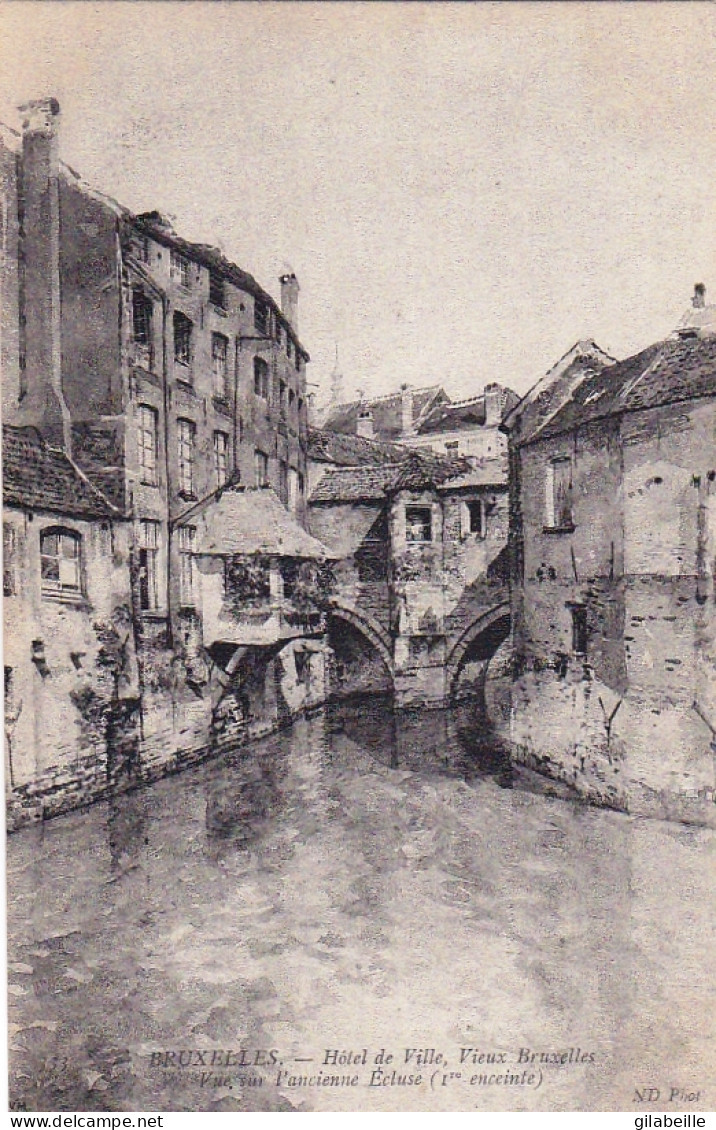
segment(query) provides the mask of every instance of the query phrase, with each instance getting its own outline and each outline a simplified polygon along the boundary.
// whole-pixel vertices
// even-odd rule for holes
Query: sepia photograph
[[[145,1112],[123,1126],[165,1126],[158,1113],[628,1112],[627,1125],[697,1127],[716,1106],[714,915],[716,896],[716,6],[711,3],[467,3],[0,0],[0,321],[8,1109],[17,1112]]]

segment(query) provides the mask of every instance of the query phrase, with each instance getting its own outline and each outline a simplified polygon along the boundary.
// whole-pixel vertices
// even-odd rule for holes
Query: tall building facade
[[[64,450],[108,499],[131,519],[141,612],[173,627],[176,614],[196,603],[189,558],[194,528],[180,521],[189,509],[225,485],[270,486],[300,524],[305,516],[307,437],[306,365],[309,356],[297,336],[298,281],[292,273],[282,277],[280,305],[256,281],[212,247],[183,240],[158,212],[136,215],[88,187],[58,158],[59,105],[51,98],[23,106],[22,134],[5,129],[0,136],[0,187],[2,197],[2,348],[4,421],[14,425],[36,427],[45,441]]]

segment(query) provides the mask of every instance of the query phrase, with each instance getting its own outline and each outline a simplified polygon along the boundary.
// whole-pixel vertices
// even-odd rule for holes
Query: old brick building
[[[10,824],[29,816],[37,816],[99,796],[126,780],[137,748],[138,670],[132,621],[129,561],[129,524],[60,451],[50,450],[33,428],[3,427],[3,563],[5,752]],[[123,724],[126,740],[114,742],[112,759],[107,761],[106,728]]]
[[[688,818],[711,819],[713,812],[716,717],[716,595],[713,582],[716,557],[716,307],[706,307],[698,288],[694,308],[670,338],[616,364],[591,342],[580,343],[509,415],[504,425],[510,430],[512,601],[515,680],[512,690],[512,742],[519,757],[603,804]]]
[[[335,581],[329,626],[337,664],[337,689],[342,692],[382,686],[395,692],[397,705],[425,704],[440,705],[448,701],[464,665],[472,659],[486,661],[493,655],[509,631],[505,553],[508,523],[507,492],[503,467],[498,463],[477,470],[468,462],[411,451],[398,460],[336,466],[324,472],[310,496],[310,528],[335,556]]]
[[[233,505],[244,514],[243,488],[257,488],[251,499],[261,513],[277,502],[285,542],[306,547],[307,432],[306,351],[297,334],[299,284],[291,272],[281,277],[281,304],[214,247],[184,241],[158,212],[136,215],[89,187],[58,158],[59,105],[52,98],[24,106],[21,134],[4,127],[0,136],[1,249],[0,276],[3,411],[5,424],[32,429],[54,450],[62,453],[103,497],[110,512],[127,518],[127,581],[140,652],[141,696],[148,708],[142,736],[145,768],[207,745],[215,719],[217,696],[227,691],[225,668],[239,648],[256,646],[250,631],[244,641],[229,614],[205,636],[197,540],[211,507]],[[318,636],[311,618],[298,618],[251,654],[261,678],[274,684],[285,676],[277,651],[288,639]],[[265,718],[253,713],[254,726],[275,723],[282,706],[272,689]],[[271,601],[266,601],[265,619],[271,622]],[[242,674],[235,665],[231,690]],[[312,543],[311,558],[324,552]]]

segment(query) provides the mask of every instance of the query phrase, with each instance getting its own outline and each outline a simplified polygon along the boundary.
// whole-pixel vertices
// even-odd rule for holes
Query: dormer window
[[[407,507],[406,512],[406,540],[410,543],[426,543],[432,541],[432,515],[430,507]]]

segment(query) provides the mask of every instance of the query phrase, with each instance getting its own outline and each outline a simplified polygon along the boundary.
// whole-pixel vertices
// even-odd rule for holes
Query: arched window
[[[82,592],[81,579],[81,536],[75,531],[53,526],[42,531],[40,536],[41,552],[41,583],[43,595],[78,595]]]

